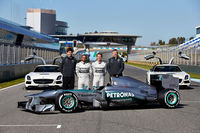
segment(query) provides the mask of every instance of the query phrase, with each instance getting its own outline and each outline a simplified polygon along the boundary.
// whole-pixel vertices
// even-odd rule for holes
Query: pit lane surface
[[[158,105],[148,105],[145,107],[141,107],[135,106],[127,108],[123,107],[119,108],[114,108],[105,111],[101,110],[87,110],[75,113],[65,114],[57,112],[41,114],[36,114],[25,111],[21,111],[20,109],[17,109],[17,102],[25,100],[23,96],[27,94],[32,93],[39,92],[34,90],[28,91],[23,89],[24,84],[17,86],[4,90],[0,91],[0,133],[26,133],[24,132],[37,133],[39,132],[46,133],[110,133],[114,132],[121,133],[139,132],[150,133],[157,133],[155,132],[164,133],[172,132],[181,133],[200,133],[200,84],[193,82],[191,88],[183,89],[180,90],[181,98],[181,103],[179,107],[175,109],[166,109],[162,108]],[[145,82],[146,71],[127,65],[126,64],[124,74],[138,79]],[[104,53],[104,59],[108,58],[111,54]],[[108,82],[108,74],[106,79]],[[76,84],[77,87],[77,81]]]

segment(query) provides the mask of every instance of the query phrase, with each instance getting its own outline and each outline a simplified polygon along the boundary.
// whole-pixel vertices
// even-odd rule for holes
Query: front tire
[[[73,112],[77,109],[78,105],[78,99],[76,95],[70,92],[64,92],[66,93],[62,93],[59,95],[58,96],[56,99],[56,105],[59,111],[63,112],[64,113],[68,113]]]
[[[161,90],[159,93],[158,100],[161,105],[168,108],[173,108],[177,107],[180,102],[180,97],[179,92],[175,90],[171,90],[167,89],[168,90]]]

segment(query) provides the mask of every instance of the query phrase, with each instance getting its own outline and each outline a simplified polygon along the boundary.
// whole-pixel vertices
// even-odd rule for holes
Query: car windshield
[[[154,68],[154,71],[157,72],[181,72],[181,69],[177,66],[158,66]]]
[[[59,69],[59,67],[57,66],[38,66],[40,67],[36,67],[34,71],[35,72],[60,72]]]

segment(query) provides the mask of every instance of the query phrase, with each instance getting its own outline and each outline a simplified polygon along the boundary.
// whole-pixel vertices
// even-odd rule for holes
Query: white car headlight
[[[31,78],[28,74],[27,79],[27,80],[31,80]]]
[[[57,80],[61,80],[62,76],[60,74],[57,78]]]

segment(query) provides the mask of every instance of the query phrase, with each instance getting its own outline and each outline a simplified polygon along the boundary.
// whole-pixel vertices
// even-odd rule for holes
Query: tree
[[[165,41],[159,40],[158,44],[161,45],[165,45]]]
[[[169,44],[178,44],[178,42],[176,38],[172,38],[169,40]]]
[[[98,33],[98,31],[96,29],[94,33]]]
[[[177,40],[178,44],[181,44],[185,42],[185,37],[178,37]]]
[[[189,40],[195,39],[194,38],[194,37],[190,37]]]
[[[150,46],[156,46],[157,45],[156,42],[152,42],[151,41]]]

